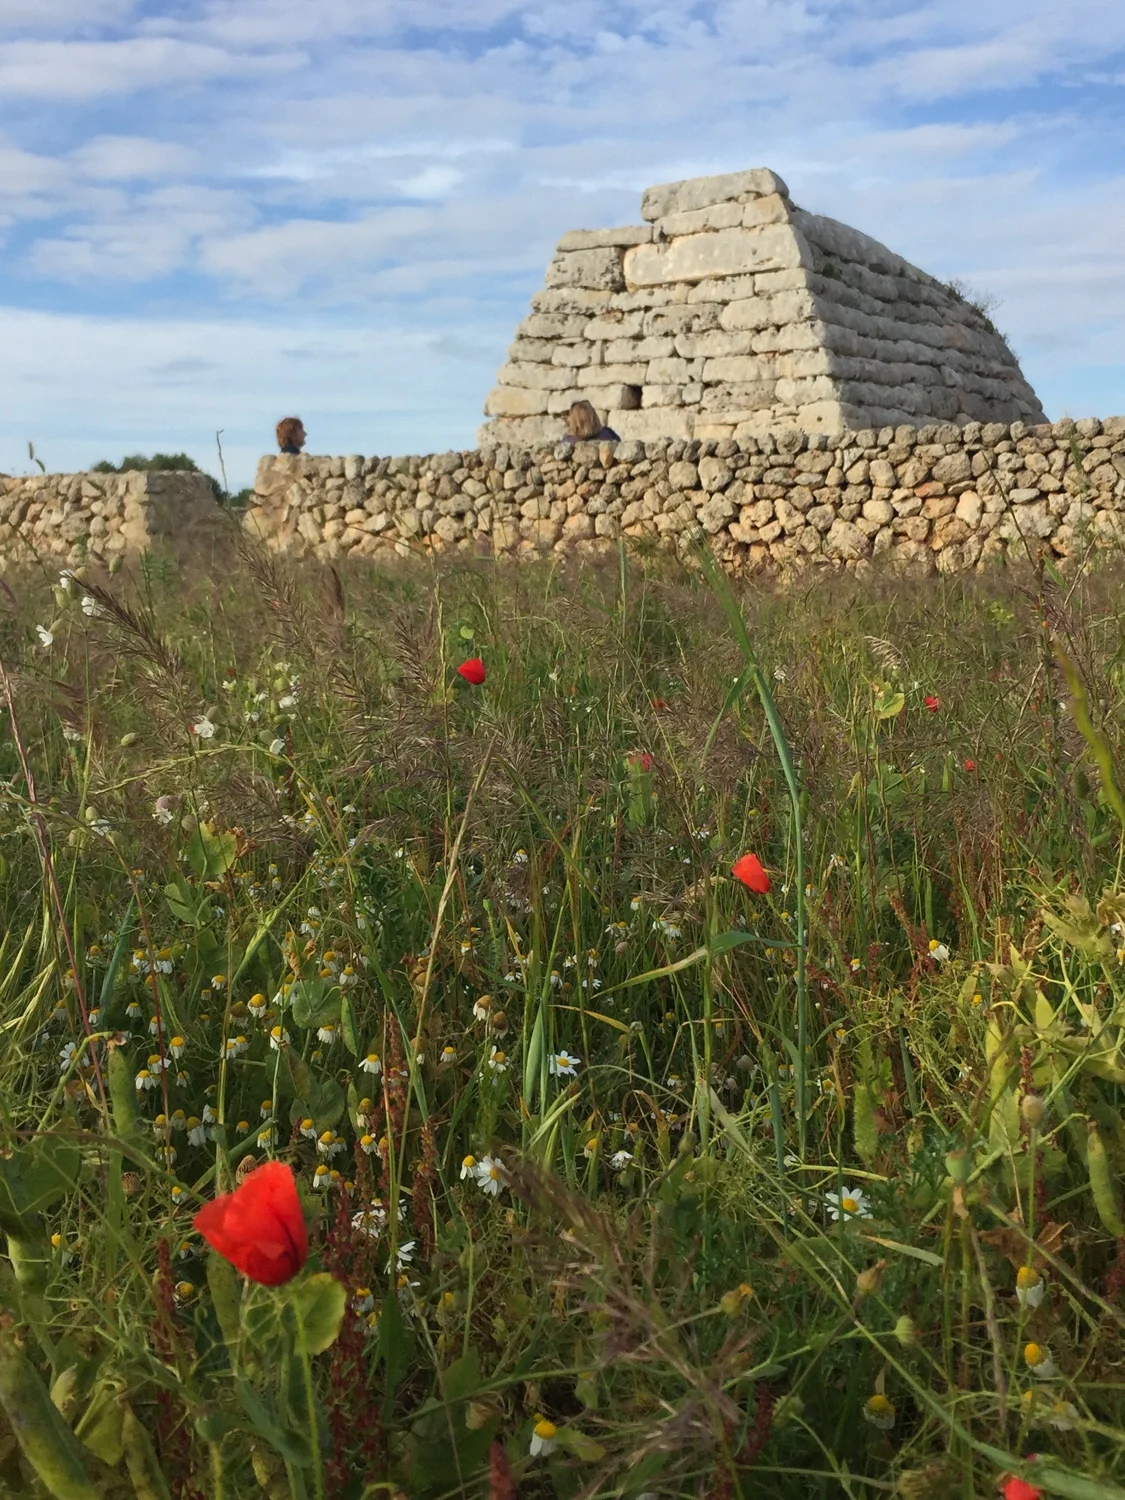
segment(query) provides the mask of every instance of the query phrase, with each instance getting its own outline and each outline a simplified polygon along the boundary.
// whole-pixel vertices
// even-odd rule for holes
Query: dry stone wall
[[[229,545],[232,524],[216,502],[206,474],[176,471],[134,471],[121,474],[89,472],[66,475],[42,474],[25,477],[0,476],[0,567],[42,558],[75,564],[83,561],[110,560],[116,555],[168,548],[197,558],[219,545]]]
[[[1044,422],[1044,412],[1009,348],[982,310],[872,239],[836,221],[796,208],[782,179],[765,168],[650,187],[642,196],[643,225],[570,232],[563,237],[486,403],[480,445],[534,446],[558,440],[571,402],[586,398],[623,439],[741,439],[793,427],[813,434],[933,422]]]
[[[512,449],[505,446],[427,456],[375,458],[266,457],[259,464],[254,501],[243,524],[274,549],[332,560],[348,555],[402,557],[421,551],[456,550],[509,556],[615,547],[620,538],[682,550],[705,538],[734,573],[763,569],[784,572],[809,566],[863,568],[876,559],[910,572],[958,572],[1009,556],[1023,560],[1041,546],[1064,560],[1093,547],[1125,544],[1125,417],[1038,425],[991,423],[904,425],[831,434],[781,433],[735,439],[629,441]]]

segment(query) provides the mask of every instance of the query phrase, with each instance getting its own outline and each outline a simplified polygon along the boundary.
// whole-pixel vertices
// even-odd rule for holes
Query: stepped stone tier
[[[479,446],[533,447],[558,439],[571,403],[586,398],[622,439],[736,439],[789,429],[825,434],[905,424],[991,422],[1042,424],[1045,414],[1010,349],[984,313],[963,297],[861,232],[794,206],[782,179],[765,168],[649,187],[642,196],[642,225],[565,233],[486,403]]]

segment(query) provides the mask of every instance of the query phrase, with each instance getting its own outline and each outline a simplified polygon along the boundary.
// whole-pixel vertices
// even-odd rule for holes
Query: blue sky
[[[1125,413],[1125,7],[1120,0],[932,0],[704,0],[644,5],[627,0],[467,0],[0,0],[0,472],[28,472],[28,439],[51,469],[68,470],[134,450],[186,450],[216,472],[215,429],[220,429],[231,484],[247,484],[281,414],[301,414],[314,452],[405,453],[471,445],[493,374],[561,233],[570,228],[637,222],[642,188],[678,177],[764,165],[782,174],[798,204],[856,225],[931,272],[986,292],[1050,416]]]

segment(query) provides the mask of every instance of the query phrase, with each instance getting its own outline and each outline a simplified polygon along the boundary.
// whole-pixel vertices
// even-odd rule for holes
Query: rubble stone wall
[[[480,445],[535,446],[561,438],[570,404],[586,399],[623,439],[739,439],[791,427],[818,434],[932,422],[1043,422],[1046,416],[1011,351],[982,308],[861,232],[793,205],[784,181],[765,168],[650,187],[642,196],[640,225],[565,233],[486,402]]]
[[[169,548],[196,558],[220,544],[228,544],[234,526],[215,500],[209,480],[205,474],[182,471],[132,471],[121,474],[94,472],[16,477],[0,476],[0,566],[45,559],[75,564],[85,561],[111,560],[116,555]]]
[[[1125,541],[1125,417],[1036,424],[968,422],[811,434],[794,430],[739,439],[625,441],[517,449],[506,446],[412,457],[265,457],[243,525],[274,549],[320,557],[395,556],[449,549],[510,556],[574,549],[597,550],[649,539],[680,551],[706,536],[720,559],[734,572],[824,565],[854,569],[878,558],[911,572],[957,572],[1008,556],[1023,560],[1042,545],[1061,558]]]

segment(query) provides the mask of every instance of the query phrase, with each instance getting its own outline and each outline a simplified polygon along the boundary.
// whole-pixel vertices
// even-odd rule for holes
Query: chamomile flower
[[[1031,1266],[1022,1266],[1016,1273],[1016,1294],[1020,1307],[1033,1309],[1039,1306],[1043,1300],[1046,1289],[1045,1281],[1039,1272]]]
[[[268,1003],[264,994],[257,993],[250,998],[247,1004],[247,1008],[251,1017],[255,1019],[260,1019],[265,1016],[268,1007]]]
[[[290,1034],[280,1025],[275,1025],[270,1032],[270,1049],[280,1051],[284,1045],[288,1044],[290,1040]]]
[[[454,1063],[456,1059],[456,1049],[451,1045],[446,1044],[439,1055],[439,1066],[446,1067]]]
[[[207,1130],[200,1118],[195,1116],[187,1117],[186,1124],[187,1138],[190,1145],[201,1146],[205,1144],[207,1139]]]
[[[375,1153],[377,1149],[377,1142],[375,1137],[369,1133],[365,1133],[359,1137],[359,1145],[364,1154],[369,1156]]]
[[[617,1172],[621,1172],[625,1170],[633,1160],[633,1154],[626,1150],[622,1149],[613,1153],[609,1162],[611,1169]]]
[[[472,1013],[475,1020],[482,1022],[487,1021],[492,1003],[492,997],[486,994],[479,997],[474,1004]]]
[[[169,1050],[173,1058],[178,1060],[182,1056],[186,1046],[185,1039],[181,1036],[172,1036],[169,1042]]]
[[[329,1167],[325,1163],[321,1163],[314,1169],[312,1184],[313,1189],[319,1191],[327,1190],[331,1184],[331,1175]]]
[[[557,1425],[539,1415],[535,1423],[530,1442],[529,1452],[532,1457],[545,1456],[551,1453],[557,1444]]]
[[[825,1198],[828,1205],[830,1218],[834,1221],[855,1218],[870,1218],[872,1214],[866,1197],[862,1189],[846,1187],[841,1194],[831,1191],[825,1193]]]
[[[138,1092],[150,1091],[158,1086],[158,1078],[154,1076],[148,1068],[141,1068],[135,1076],[135,1087]]]
[[[476,1158],[472,1154],[468,1154],[463,1158],[460,1171],[460,1179],[463,1180],[475,1179],[478,1170],[479,1164]]]
[[[381,1059],[378,1053],[372,1051],[367,1054],[363,1060],[359,1063],[360,1070],[373,1076],[379,1076],[383,1070]]]
[[[71,1066],[77,1050],[77,1043],[73,1041],[67,1041],[59,1053],[60,1070],[65,1073]],[[137,1086],[139,1090],[143,1086],[138,1082]]]
[[[883,1393],[875,1393],[865,1401],[863,1409],[864,1418],[872,1425],[883,1432],[894,1428],[896,1414],[894,1405]]]
[[[1048,1347],[1034,1342],[1028,1342],[1023,1350],[1025,1363],[1033,1375],[1039,1379],[1050,1379],[1055,1377],[1059,1372]]]
[[[552,1075],[563,1077],[575,1077],[582,1061],[581,1059],[570,1054],[565,1049],[552,1055],[549,1061],[549,1070]]]
[[[950,951],[947,946],[936,939],[931,939],[928,945],[931,958],[939,965],[944,963],[950,958]]]
[[[476,1169],[476,1180],[479,1186],[486,1195],[498,1196],[506,1184],[503,1164],[496,1158],[486,1155],[478,1163]]]
[[[317,1029],[317,1037],[320,1042],[326,1045],[330,1045],[336,1040],[338,1033],[338,1027],[333,1023],[327,1022]]]
[[[489,1069],[495,1074],[502,1074],[507,1071],[509,1065],[506,1053],[493,1046],[487,1064]]]
[[[200,740],[211,739],[214,735],[217,728],[206,714],[191,725],[191,733]]]

